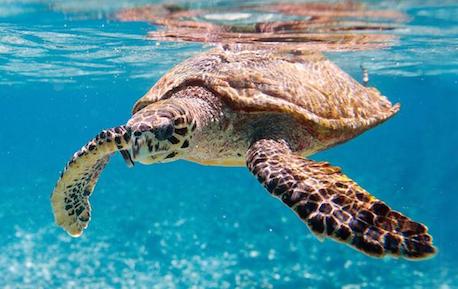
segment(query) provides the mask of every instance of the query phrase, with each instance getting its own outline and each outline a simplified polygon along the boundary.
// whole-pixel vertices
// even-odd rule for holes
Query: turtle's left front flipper
[[[83,231],[87,226],[90,219],[90,210],[89,197],[94,188],[102,170],[108,162],[110,157],[114,152],[120,151],[125,159],[131,157],[127,151],[129,145],[130,133],[123,125],[112,129],[104,130],[100,133],[77,152],[73,156],[64,169],[51,195],[52,206],[56,223],[61,226],[72,236],[77,237],[81,235]]]
[[[280,199],[288,206],[308,225],[312,232],[320,237],[329,237],[346,244],[368,255],[379,257],[386,255],[400,256],[410,259],[417,259],[429,257],[435,253],[435,249],[432,243],[432,238],[428,233],[425,225],[415,222],[398,212],[392,210],[383,202],[374,197],[342,173],[340,169],[323,162],[316,162],[293,154],[286,142],[282,140],[263,139],[252,144],[247,154],[247,165],[250,170],[272,195]]]

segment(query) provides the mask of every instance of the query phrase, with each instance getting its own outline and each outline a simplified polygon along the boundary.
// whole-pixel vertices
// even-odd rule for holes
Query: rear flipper
[[[399,256],[410,259],[426,258],[433,255],[436,250],[432,243],[432,238],[428,233],[425,225],[415,222],[398,212],[391,210],[386,204],[372,196],[341,172],[340,168],[332,166],[324,162],[315,162],[293,154],[285,141],[280,141],[263,139],[256,142],[251,146],[247,154],[247,165],[250,170],[266,188],[271,194],[280,199],[293,210],[309,227],[318,237],[329,237],[340,242],[345,243],[366,254],[377,257],[388,255]]]
[[[112,129],[104,130],[77,152],[67,164],[58,181],[51,196],[52,206],[56,223],[64,228],[72,237],[79,237],[87,226],[90,219],[90,210],[89,197],[93,190],[103,169],[108,162],[112,153],[126,149],[130,139],[130,134],[123,125]]]

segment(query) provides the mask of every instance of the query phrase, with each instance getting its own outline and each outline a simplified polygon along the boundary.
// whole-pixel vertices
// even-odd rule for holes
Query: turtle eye
[[[171,121],[168,121],[161,124],[152,130],[156,138],[157,139],[161,141],[167,139],[173,135],[174,127]]]

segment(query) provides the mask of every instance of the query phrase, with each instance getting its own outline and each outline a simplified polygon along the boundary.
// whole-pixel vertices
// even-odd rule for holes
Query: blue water
[[[428,225],[439,251],[433,259],[420,262],[391,259],[373,259],[332,241],[319,242],[298,218],[278,201],[270,197],[245,168],[206,167],[182,161],[168,164],[127,168],[120,156],[115,156],[104,172],[91,199],[94,213],[89,228],[80,239],[71,238],[54,224],[49,197],[60,171],[73,152],[102,129],[125,123],[129,117],[132,104],[141,96],[173,65],[208,47],[204,45],[188,43],[158,43],[145,39],[145,34],[156,27],[143,23],[119,23],[109,15],[116,8],[141,3],[100,1],[0,1],[0,154],[0,288],[346,288],[458,288],[458,159],[457,155],[458,133],[458,6],[455,2],[415,1],[395,5],[395,1],[376,4],[383,8],[390,5],[408,14],[409,22],[396,32],[401,38],[392,48],[376,51],[327,53],[328,57],[357,79],[361,78],[359,65],[363,64],[370,71],[370,82],[393,101],[402,103],[401,112],[390,121],[345,144],[314,156],[315,160],[327,160],[343,168],[346,173],[375,195],[409,216]]]

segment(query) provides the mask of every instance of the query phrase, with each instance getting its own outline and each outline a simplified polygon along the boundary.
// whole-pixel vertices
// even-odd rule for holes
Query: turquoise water
[[[89,228],[80,239],[71,238],[54,224],[49,197],[61,169],[72,154],[102,129],[125,123],[129,117],[132,104],[141,96],[173,65],[208,47],[202,44],[184,43],[161,43],[145,39],[146,32],[157,29],[147,23],[117,22],[111,16],[114,9],[146,2],[74,1],[0,1],[0,115],[2,148],[0,154],[0,288],[346,288],[458,288],[458,217],[458,129],[458,6],[453,0],[439,5],[431,1],[409,1],[409,5],[392,2],[372,3],[380,7],[393,7],[407,13],[409,21],[395,32],[400,38],[394,46],[385,50],[353,52],[331,52],[326,55],[357,79],[362,79],[359,67],[362,63],[370,72],[370,82],[393,101],[402,103],[401,112],[390,121],[345,144],[314,156],[315,160],[327,160],[343,168],[346,173],[375,195],[409,216],[428,225],[440,252],[432,259],[421,262],[391,259],[373,259],[332,241],[319,242],[301,221],[282,204],[269,196],[245,168],[206,167],[182,161],[168,164],[127,168],[119,155],[115,156],[106,169],[92,197],[93,215]],[[215,6],[225,4],[221,2],[210,2]]]

